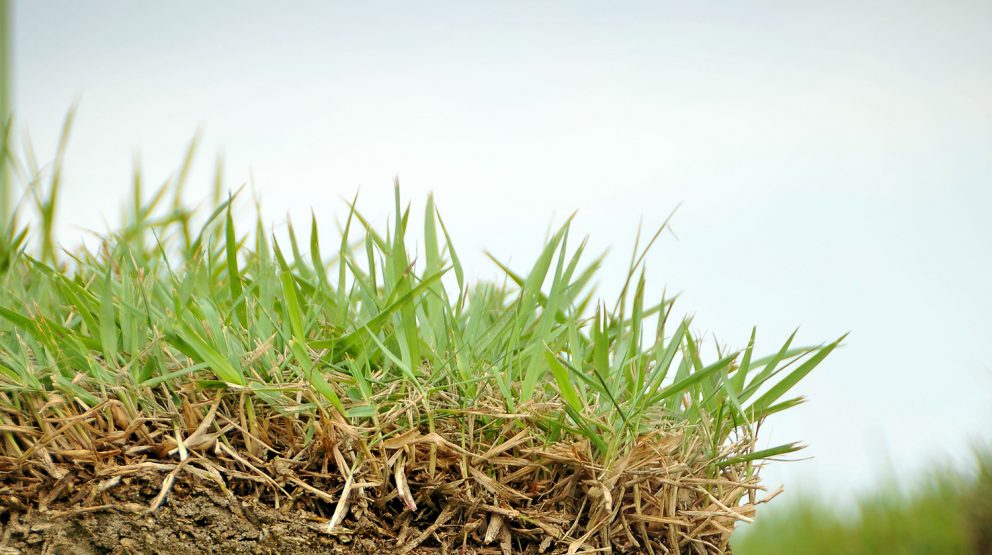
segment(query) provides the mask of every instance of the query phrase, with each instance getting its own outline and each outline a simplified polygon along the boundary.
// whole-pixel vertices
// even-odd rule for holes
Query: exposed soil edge
[[[458,445],[465,418],[461,413],[433,420],[438,433],[388,424],[387,440],[369,444],[363,430],[333,419],[310,420],[307,436],[295,415],[255,412],[260,426],[251,433],[234,431],[233,419],[217,433],[207,433],[228,399],[216,397],[204,417],[205,404],[181,404],[190,414],[183,431],[169,433],[165,419],[129,419],[112,400],[78,414],[41,420],[41,431],[30,425],[3,425],[11,456],[0,455],[0,546],[31,553],[237,553],[431,553],[556,554],[571,549],[618,553],[684,553],[715,555],[726,553],[735,523],[755,517],[756,505],[772,499],[777,492],[757,500],[758,478],[741,457],[753,451],[752,443],[745,437],[714,456],[702,437],[676,429],[642,435],[604,468],[590,443],[581,441],[538,444],[523,429],[511,437],[511,416],[497,413],[469,450]],[[226,516],[214,524],[215,513],[200,515],[196,507],[211,503]],[[277,508],[270,520],[276,531],[271,535],[258,518]],[[283,532],[302,541],[283,545]],[[335,535],[320,539],[332,521]],[[493,435],[493,426],[505,420],[504,429]],[[75,407],[51,401],[44,406]],[[157,525],[165,535],[148,534]],[[105,528],[116,532],[100,539]]]
[[[134,554],[178,555],[210,553],[225,554],[233,553],[308,555],[317,553],[371,555],[394,553],[401,547],[377,539],[344,535],[331,536],[320,531],[320,518],[304,510],[279,511],[251,499],[237,499],[238,507],[233,507],[229,498],[207,485],[177,481],[167,501],[152,514],[140,509],[154,493],[154,483],[131,483],[115,492],[109,503],[84,509],[36,510],[21,511],[11,507],[0,507],[0,555],[41,554],[61,555]],[[412,552],[418,555],[442,551],[420,548]]]

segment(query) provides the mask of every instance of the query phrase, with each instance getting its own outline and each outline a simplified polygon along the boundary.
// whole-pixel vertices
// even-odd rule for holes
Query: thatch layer
[[[161,491],[146,505],[118,505],[113,509],[153,513],[165,503],[176,480],[192,481],[216,488],[235,499],[254,498],[284,509],[304,509],[316,515],[314,527],[330,535],[369,535],[387,540],[402,554],[419,547],[497,547],[505,553],[583,551],[598,549],[651,553],[724,553],[735,522],[753,517],[757,475],[746,476],[745,464],[723,466],[720,473],[697,437],[680,428],[648,434],[607,463],[599,459],[586,441],[537,444],[532,429],[553,406],[533,405],[516,414],[503,414],[482,403],[471,412],[443,404],[445,398],[434,399],[434,430],[401,427],[408,411],[422,411],[422,399],[411,398],[383,418],[378,429],[357,427],[325,413],[305,424],[294,414],[281,414],[260,404],[252,426],[243,418],[249,395],[187,390],[172,414],[134,415],[117,399],[107,399],[91,407],[56,396],[46,402],[25,399],[25,412],[3,415],[4,454],[0,458],[0,502],[10,510],[91,511],[113,507],[113,491],[127,476],[161,474]],[[720,457],[748,453],[748,444],[733,444]]]

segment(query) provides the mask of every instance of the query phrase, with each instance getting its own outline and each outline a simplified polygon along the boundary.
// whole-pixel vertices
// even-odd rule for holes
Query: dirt
[[[395,553],[403,547],[377,539],[324,534],[320,529],[321,519],[305,511],[281,511],[250,500],[237,500],[238,507],[232,507],[230,498],[210,489],[177,483],[166,502],[153,513],[148,512],[144,503],[155,488],[131,486],[116,492],[110,503],[88,507],[46,510],[20,511],[12,507],[0,507],[0,555],[29,554],[151,554],[178,555],[207,553],[228,554],[239,553],[305,555],[321,553],[366,555]],[[412,553],[420,555],[436,551],[428,549],[418,549]]]
[[[110,508],[72,514],[46,513],[12,514],[3,526],[3,536],[0,540],[0,552],[4,555],[23,554],[156,554],[243,553],[276,554],[356,553],[368,555],[376,553],[390,553],[395,550],[368,540],[348,541],[322,534],[315,529],[316,525],[304,514],[282,514],[270,508],[242,506],[243,519],[227,506],[226,500],[201,493],[182,499],[174,499],[154,514],[140,514]]]

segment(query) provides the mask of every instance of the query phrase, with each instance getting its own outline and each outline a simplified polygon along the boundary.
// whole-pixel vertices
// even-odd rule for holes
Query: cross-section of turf
[[[312,220],[309,244],[299,244],[292,227],[281,245],[260,222],[247,231],[232,212],[233,198],[195,213],[180,201],[185,171],[148,195],[136,187],[126,223],[91,250],[62,251],[52,237],[60,171],[17,170],[31,182],[22,207],[35,205],[39,216],[29,229],[14,216],[0,238],[0,516],[23,550],[68,544],[101,553],[96,515],[116,514],[122,522],[117,543],[137,552],[185,552],[239,545],[252,552],[303,552],[347,545],[346,551],[524,553],[600,550],[647,553],[724,553],[736,521],[751,519],[759,499],[758,462],[799,449],[798,443],[757,450],[756,429],[766,417],[802,402],[789,391],[840,342],[800,349],[789,340],[767,357],[754,352],[754,332],[742,351],[705,350],[687,320],[672,321],[672,298],[652,299],[645,287],[643,254],[658,235],[635,247],[624,291],[609,303],[598,300],[591,287],[602,258],[585,259],[585,242],[573,239],[568,222],[555,232],[529,268],[513,269],[494,259],[505,275],[503,283],[467,283],[451,237],[430,198],[416,241],[397,187],[395,214],[384,228],[373,227],[351,204],[341,233],[330,246]],[[195,496],[206,496],[250,530],[225,539],[222,527],[181,512]],[[185,519],[196,534],[174,524],[175,545],[140,529]],[[32,521],[58,531],[29,543]],[[289,519],[296,541],[272,531],[281,518]]]

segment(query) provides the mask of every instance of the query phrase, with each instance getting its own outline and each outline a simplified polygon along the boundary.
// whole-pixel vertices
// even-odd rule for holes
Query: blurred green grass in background
[[[872,493],[863,495],[846,509],[834,506],[817,496],[805,495],[761,511],[753,524],[738,529],[732,542],[735,555],[836,554],[858,555],[863,554],[992,554],[992,450],[987,449],[976,454],[976,464],[969,470],[948,469],[932,470],[918,483],[908,489],[891,480],[881,485]]]
[[[0,0],[0,227],[7,219],[11,210],[10,206],[9,179],[6,161],[8,149],[8,141],[9,131],[11,127],[9,121],[11,109],[11,95],[12,87],[10,81],[11,74],[10,65],[10,46],[12,42],[9,23],[10,8],[8,0]],[[4,231],[1,226],[0,231]]]

